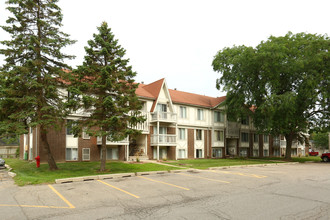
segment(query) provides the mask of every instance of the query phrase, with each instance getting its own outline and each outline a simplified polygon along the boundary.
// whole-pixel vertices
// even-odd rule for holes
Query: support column
[[[159,121],[157,121],[157,160],[159,160],[159,138],[160,140],[159,135]]]

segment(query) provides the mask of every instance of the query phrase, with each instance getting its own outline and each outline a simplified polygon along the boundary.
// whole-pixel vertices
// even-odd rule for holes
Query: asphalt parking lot
[[[18,187],[14,185],[11,179],[5,175],[0,180],[0,219],[7,219],[330,219],[330,163],[310,163],[305,164],[235,168],[189,172],[157,174],[106,180],[98,180],[59,184]]]

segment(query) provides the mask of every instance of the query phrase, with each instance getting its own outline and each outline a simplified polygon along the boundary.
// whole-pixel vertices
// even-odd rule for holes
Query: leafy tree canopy
[[[212,64],[214,70],[222,74],[217,81],[217,89],[221,88],[227,92],[226,104],[228,108],[229,115],[233,118],[237,118],[243,114],[250,114],[254,120],[254,124],[259,131],[276,135],[281,134],[285,135],[288,143],[286,156],[288,157],[288,150],[291,150],[291,141],[299,132],[306,131],[307,128],[313,128],[322,127],[329,128],[329,121],[330,115],[329,111],[330,71],[330,62],[329,58],[330,40],[328,36],[303,33],[293,34],[290,32],[284,36],[278,37],[271,36],[267,41],[264,41],[254,48],[245,46],[235,46],[231,48],[225,48],[218,52],[215,57]],[[253,105],[253,112],[249,110]]]
[[[329,149],[329,133],[327,132],[315,132],[311,134],[311,138],[314,142],[315,146],[322,149]]]

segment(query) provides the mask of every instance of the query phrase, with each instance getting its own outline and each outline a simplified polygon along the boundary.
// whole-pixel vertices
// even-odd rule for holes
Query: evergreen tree
[[[48,162],[50,170],[55,170],[57,167],[51,152],[47,138],[47,130],[60,127],[62,121],[66,114],[63,98],[59,91],[59,87],[63,86],[59,79],[65,68],[69,68],[62,60],[74,58],[61,52],[62,48],[75,42],[70,40],[68,35],[60,31],[62,16],[61,10],[57,5],[58,0],[9,0],[7,9],[14,15],[6,20],[8,26],[0,26],[11,35],[11,39],[0,43],[6,47],[0,50],[0,54],[5,55],[5,63],[1,69],[0,82],[0,116],[1,120],[0,125],[0,131],[3,135],[12,133],[21,134],[26,133],[28,127],[37,127],[40,132],[41,143],[44,147],[48,156]]]
[[[85,47],[86,54],[83,64],[76,69],[71,76],[69,91],[72,95],[68,103],[76,109],[73,110],[82,109],[89,116],[77,121],[76,132],[80,133],[83,130],[90,135],[102,137],[101,158],[101,162],[100,171],[104,171],[106,162],[106,140],[114,141],[118,141],[122,140],[129,135],[133,135],[139,133],[138,131],[133,129],[136,124],[145,121],[144,117],[140,116],[139,111],[142,107],[141,103],[135,93],[138,84],[134,82],[133,78],[136,74],[128,64],[130,59],[124,59],[125,50],[119,45],[107,23],[103,22],[101,26],[97,28],[99,33],[93,35],[93,40],[88,40],[88,47]]]

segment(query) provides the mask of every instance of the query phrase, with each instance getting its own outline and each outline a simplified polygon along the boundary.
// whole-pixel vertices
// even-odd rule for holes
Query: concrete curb
[[[245,165],[230,166],[218,167],[210,167],[207,169],[212,170],[227,169],[232,168],[236,168],[253,167],[257,167],[272,166],[289,165],[299,164],[299,162],[291,162],[287,163],[277,163],[261,164]]]

